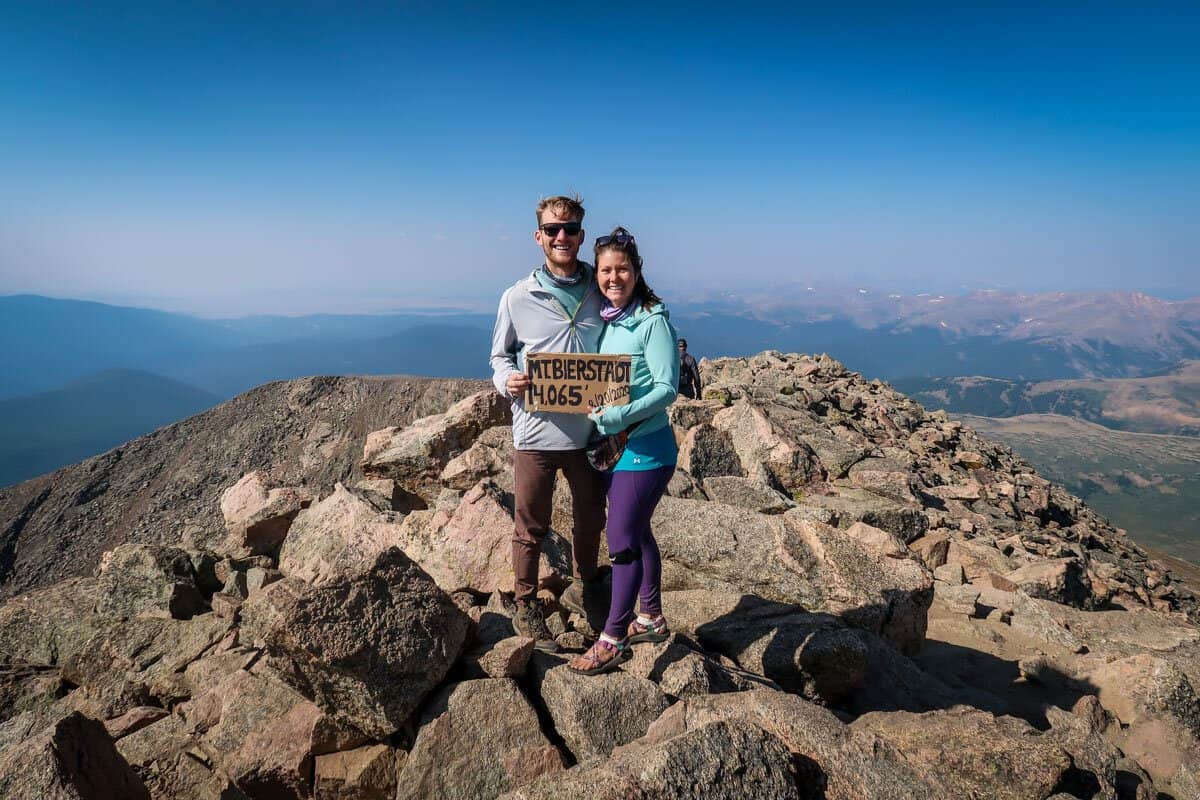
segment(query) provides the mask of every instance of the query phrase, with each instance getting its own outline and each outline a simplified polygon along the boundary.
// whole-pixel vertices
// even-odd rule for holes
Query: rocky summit
[[[679,468],[652,522],[664,560],[664,608],[674,632],[666,642],[635,645],[633,658],[612,674],[584,678],[565,669],[566,657],[537,652],[511,628],[512,445],[508,404],[484,384],[403,379],[312,379],[268,386],[112,452],[4,492],[0,499],[7,601],[0,605],[0,798],[31,798],[689,798],[1013,798],[1200,799],[1200,606],[1187,581],[1012,452],[827,357],[764,352],[753,357],[703,361],[704,399],[677,401],[669,413],[680,448]],[[558,606],[571,564],[570,496],[559,491],[539,577],[551,628],[566,651],[582,651],[600,624]]]

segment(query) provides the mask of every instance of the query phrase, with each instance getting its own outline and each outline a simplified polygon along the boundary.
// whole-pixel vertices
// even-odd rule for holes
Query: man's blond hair
[[[538,203],[535,210],[538,225],[542,225],[542,212],[548,208],[560,216],[573,217],[582,223],[585,213],[582,198],[577,194],[570,196],[554,196],[541,199]]]

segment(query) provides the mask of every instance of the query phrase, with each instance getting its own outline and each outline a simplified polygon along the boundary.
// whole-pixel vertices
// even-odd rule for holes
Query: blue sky
[[[997,286],[1018,289],[1137,289],[1178,296],[1200,293],[1200,14],[1194,4],[857,4],[500,4],[8,3],[0,4],[0,293],[35,292],[218,314],[366,311],[441,303],[484,305],[537,261],[531,208],[539,196],[573,189],[585,195],[591,235],[623,223],[640,236],[653,284],[679,294],[792,280],[866,283],[904,290]]]

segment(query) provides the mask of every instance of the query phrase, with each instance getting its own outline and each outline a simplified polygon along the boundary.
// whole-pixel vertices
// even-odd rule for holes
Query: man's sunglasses
[[[630,234],[620,233],[613,235],[606,235],[596,238],[595,247],[603,247],[614,243],[622,246],[635,243],[635,238]]]
[[[578,222],[569,222],[567,223],[557,223],[543,224],[539,226],[540,230],[552,239],[557,237],[560,231],[565,231],[567,235],[572,237],[577,236],[582,232],[582,224]]]

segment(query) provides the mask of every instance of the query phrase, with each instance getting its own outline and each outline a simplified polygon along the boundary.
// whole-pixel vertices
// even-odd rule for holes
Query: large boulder
[[[308,489],[285,487],[267,489],[268,477],[264,472],[256,470],[247,474],[222,494],[220,505],[227,532],[227,538],[220,546],[221,551],[237,556],[270,554],[275,551],[284,539],[295,516],[312,502],[314,496]]]
[[[381,739],[397,731],[427,693],[442,680],[463,649],[471,621],[419,566],[400,550],[393,547],[380,554],[370,569],[353,579],[345,578],[314,586],[289,578],[270,585],[242,605],[243,635],[263,643],[271,660],[280,664],[286,677],[327,712],[337,715],[373,738]]]
[[[544,776],[531,784],[501,796],[501,800],[572,800],[581,796],[601,800],[683,800],[798,800],[802,797],[819,796],[807,788],[803,794],[797,784],[797,773],[790,753],[779,739],[756,725],[740,720],[722,720],[686,732],[661,742],[631,745],[608,760],[591,767],[581,766],[563,773]]]
[[[830,488],[827,494],[812,493],[804,495],[801,507],[826,509],[833,514],[833,524],[839,527],[849,527],[855,523],[861,522],[887,531],[910,543],[924,535],[929,526],[928,518],[920,508],[907,505],[860,488],[839,486]]]
[[[13,663],[0,658],[0,724],[17,715],[29,710],[48,706],[68,691],[59,669],[41,665]]]
[[[369,434],[363,451],[362,468],[367,475],[394,479],[406,488],[429,500],[435,498],[441,486],[439,477],[451,460],[468,449],[485,429],[511,424],[511,409],[507,400],[493,390],[488,389],[464,398],[444,413],[421,418],[404,428],[391,427]]]
[[[513,456],[514,450],[511,426],[497,426],[486,430],[479,437],[466,451],[456,456],[447,463],[440,476],[441,482],[452,489],[464,491],[486,478],[497,478],[511,472],[513,465]]]
[[[764,690],[761,691],[694,697],[673,706],[651,727],[646,739],[651,740],[704,726],[720,720],[741,719],[761,727],[779,739],[793,755],[798,763],[808,765],[801,780],[814,790],[811,795],[833,800],[923,800],[927,798],[953,796],[949,787],[932,774],[922,774],[908,765],[901,753],[878,735],[848,727],[831,711],[788,693]]]
[[[701,481],[708,478],[722,476],[744,476],[745,472],[730,435],[727,431],[720,430],[707,423],[700,423],[686,432],[679,446],[677,466],[694,478]]]
[[[117,741],[117,750],[143,781],[152,800],[246,800],[246,796],[221,769],[204,754],[202,743],[180,715],[172,714]]]
[[[98,581],[94,578],[74,578],[9,599],[0,608],[0,661],[53,665],[64,663],[84,645],[101,621],[93,612]]]
[[[715,429],[728,433],[746,476],[790,494],[795,489],[809,483],[819,475],[820,468],[810,450],[791,437],[768,417],[764,411],[749,403],[738,402],[714,415],[712,425]]]
[[[712,476],[703,482],[704,493],[712,501],[729,505],[738,506],[759,513],[775,514],[782,513],[796,504],[777,490],[767,485],[753,479],[736,476]]]
[[[314,797],[318,800],[393,800],[396,792],[398,756],[403,761],[404,753],[384,744],[374,744],[340,752],[316,756],[314,771]]]
[[[0,753],[0,797],[11,800],[150,800],[145,786],[117,751],[102,724],[75,712],[59,721],[48,730]]]
[[[319,586],[353,577],[369,569],[379,555],[390,547],[402,546],[404,540],[400,524],[386,519],[371,505],[346,489],[339,482],[329,496],[300,513],[292,524],[279,552],[279,568],[286,575]]]
[[[879,634],[908,653],[919,648],[923,640],[927,608],[932,601],[932,578],[924,566],[910,556],[901,541],[862,524],[844,532],[805,518],[798,508],[779,516],[746,514],[744,509],[703,501],[663,497],[653,519],[655,535],[664,559],[701,575],[713,576],[747,594],[800,606],[811,612],[827,611],[841,615],[851,624]]]
[[[692,629],[701,645],[731,658],[743,669],[771,680],[788,691],[825,702],[837,702],[857,686],[866,672],[868,647],[861,632],[848,629],[842,621],[828,614],[809,613],[790,605],[770,602],[756,597],[741,597],[727,612],[697,625],[686,612],[678,617],[683,627]],[[673,609],[687,601],[679,596],[697,592],[671,592],[664,597],[664,608]],[[710,602],[721,595],[711,592],[698,592],[707,595]]]
[[[534,656],[533,669],[536,688],[554,723],[555,729],[578,760],[607,756],[615,746],[627,743],[642,736],[650,724],[669,704],[668,699],[652,681],[619,670],[596,676],[584,676],[570,671],[562,659],[539,653]]]
[[[197,586],[190,556],[180,548],[142,544],[124,544],[105,554],[99,568],[95,610],[98,615],[119,618],[146,615],[188,619],[204,609],[205,602]]]
[[[134,707],[151,704],[169,705],[190,696],[191,688],[184,675],[188,666],[216,647],[231,632],[231,622],[210,613],[187,620],[179,620],[150,617],[105,620],[63,667],[63,675],[71,683],[86,689],[100,701],[106,717],[124,713]]]
[[[1006,574],[1004,578],[1018,587],[1029,596],[1081,608],[1090,608],[1093,604],[1094,596],[1086,568],[1080,559],[1072,557],[1030,563]]]
[[[932,574],[913,556],[898,537],[863,523],[856,523],[844,531],[793,515],[788,521],[802,547],[788,546],[787,552],[808,568],[809,579],[821,590],[823,609],[839,614],[850,624],[878,634],[902,652],[910,654],[919,650],[924,642],[928,610],[933,598]]]
[[[432,698],[424,711],[417,737],[399,776],[396,800],[417,800],[434,797],[452,797],[464,800],[486,800],[533,780],[544,773],[561,771],[564,767],[561,754],[541,732],[537,715],[514,681],[507,679],[469,680],[448,686]]]
[[[485,478],[465,493],[448,519],[441,512],[411,515],[404,522],[402,548],[447,592],[466,590],[481,594],[489,594],[496,591],[513,592],[512,548],[513,520],[511,497],[489,478]],[[561,574],[571,569],[565,559],[566,547],[556,532],[546,537],[539,563],[539,583],[541,587],[562,587]]]
[[[1087,673],[1087,680],[1096,688],[1100,703],[1124,725],[1128,726],[1159,717],[1172,718],[1194,737],[1200,740],[1200,699],[1186,674],[1178,667],[1167,660],[1148,653],[1143,653],[1104,664]]]
[[[876,734],[901,753],[911,768],[951,788],[953,793],[945,796],[994,798],[998,800],[1024,800],[1049,797],[1073,765],[1070,756],[1051,740],[1040,736],[1027,722],[1008,716],[997,717],[968,707],[917,714],[901,711],[869,713],[851,723],[853,729]]]
[[[238,787],[252,797],[300,798],[312,792],[313,758],[318,755],[347,749],[363,743],[366,737],[325,712],[286,683],[272,670],[259,670],[254,673],[240,670],[230,674],[207,691],[198,695],[181,708],[189,732],[196,736],[225,773],[231,777]]]

